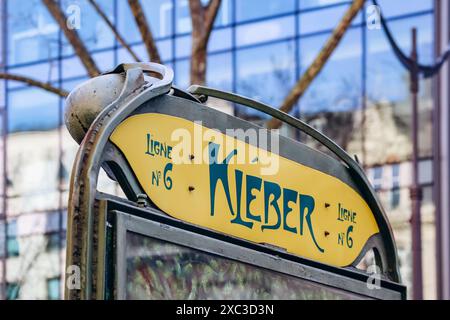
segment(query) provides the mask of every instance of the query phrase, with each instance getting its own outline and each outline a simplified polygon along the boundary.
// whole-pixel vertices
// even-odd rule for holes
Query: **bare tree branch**
[[[80,59],[82,63],[85,67],[90,77],[96,76],[100,74],[100,71],[75,29],[69,29],[67,25],[67,19],[64,13],[59,6],[59,4],[54,0],[42,0],[43,3],[47,8],[50,13],[63,31],[66,37],[71,44],[75,52]]]
[[[145,14],[139,1],[140,0],[128,0],[129,5],[138,27],[141,34],[142,39],[146,47],[151,62],[161,63],[161,60],[157,46],[155,41],[150,27],[145,16]]]
[[[210,0],[206,6],[203,6],[200,0],[189,0],[189,4],[192,23],[192,36],[191,69],[191,84],[204,84],[206,81],[207,47],[212,29],[222,0]]]
[[[342,38],[352,21],[364,4],[364,0],[354,0],[326,43],[309,67],[291,90],[281,105],[280,110],[286,112],[290,111],[298,100],[303,94],[315,78],[320,72],[335,49],[339,44]],[[280,120],[273,118],[267,123],[267,128],[274,129],[279,128],[282,124]]]
[[[206,7],[205,24],[205,33],[204,37],[206,38],[202,39],[206,42],[208,42],[214,23],[217,16],[217,14],[221,4],[221,0],[210,0]]]
[[[141,61],[139,57],[137,55],[132,49],[126,42],[112,22],[110,20],[102,9],[95,0],[88,0],[98,14],[104,21],[108,26],[118,41],[130,54],[137,62]]]
[[[41,81],[30,78],[24,76],[6,73],[0,73],[0,79],[11,80],[17,81],[25,83],[30,86],[33,86],[58,95],[62,97],[66,97],[68,96],[68,92],[64,90],[55,87],[48,83],[42,82]]]

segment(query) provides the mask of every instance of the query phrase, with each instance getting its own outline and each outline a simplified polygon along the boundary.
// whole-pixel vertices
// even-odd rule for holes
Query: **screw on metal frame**
[[[138,194],[137,197],[137,203],[138,207],[144,208],[148,206],[148,196],[145,194]]]

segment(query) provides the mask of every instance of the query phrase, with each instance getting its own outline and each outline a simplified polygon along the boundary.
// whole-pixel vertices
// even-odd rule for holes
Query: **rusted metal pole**
[[[418,177],[418,133],[419,129],[418,120],[418,93],[419,89],[418,76],[418,68],[417,63],[418,59],[417,50],[417,32],[416,28],[412,28],[412,42],[411,59],[413,62],[413,67],[410,73],[410,88],[412,103],[412,141],[413,145],[412,156],[412,171],[413,175],[412,184],[410,190],[410,195],[412,207],[411,225],[412,233],[413,276],[413,300],[419,300],[423,299],[422,276],[422,250],[421,246],[422,242],[421,238],[421,209],[422,191]]]

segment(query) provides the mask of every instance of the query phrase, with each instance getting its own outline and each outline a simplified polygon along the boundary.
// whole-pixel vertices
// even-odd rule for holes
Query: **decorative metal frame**
[[[123,263],[120,259],[124,253],[122,237],[124,230],[138,230],[151,236],[157,228],[152,221],[157,221],[165,225],[162,230],[169,230],[172,235],[179,233],[191,239],[194,247],[198,244],[197,237],[206,244],[199,249],[218,254],[213,248],[230,247],[230,258],[242,260],[242,255],[235,256],[232,252],[245,252],[262,266],[276,271],[278,267],[263,262],[266,256],[281,258],[280,265],[290,265],[283,271],[299,268],[308,272],[293,275],[374,298],[405,298],[406,288],[400,284],[397,254],[392,232],[384,212],[361,167],[343,150],[332,141],[303,122],[267,105],[238,95],[193,85],[186,93],[172,86],[173,73],[169,68],[153,63],[121,64],[109,73],[123,73],[126,78],[124,87],[118,99],[105,108],[92,123],[81,144],[75,161],[71,178],[68,212],[68,236],[66,264],[80,266],[81,290],[66,290],[65,297],[69,299],[123,298]],[[370,239],[355,262],[349,268],[337,268],[288,254],[280,249],[258,244],[228,236],[171,218],[151,205],[145,208],[139,208],[136,203],[139,194],[144,193],[123,155],[109,140],[110,135],[120,123],[133,114],[152,112],[172,114],[188,118],[197,116],[216,125],[227,117],[226,123],[242,127],[251,127],[255,125],[209,108],[202,104],[208,96],[222,99],[258,110],[277,118],[311,136],[331,151],[340,161],[331,158],[322,162],[319,169],[341,174],[340,178],[362,195],[374,214],[381,233]],[[378,263],[382,266],[382,289],[376,292],[367,292],[366,282],[369,275],[355,268],[357,263],[370,249],[374,249]],[[101,194],[96,189],[99,172],[102,167],[121,187],[129,200]],[[281,148],[280,153],[285,152],[287,157],[301,157],[313,164],[315,151],[298,154],[282,150],[283,143],[296,143],[289,139],[280,137]],[[156,83],[144,80],[147,74],[161,78]],[[116,245],[118,250],[115,254],[110,249]],[[148,225],[148,231],[142,230],[141,225]],[[297,142],[299,149],[307,147]]]
[[[220,239],[220,234],[213,232],[209,234],[204,234],[201,228],[190,230],[184,226],[177,224],[175,219],[168,219],[165,223],[161,223],[160,215],[164,213],[151,209],[145,212],[145,218],[117,210],[110,210],[110,222],[115,220],[116,266],[115,277],[116,299],[126,299],[126,232],[132,232],[169,242],[241,262],[249,264],[313,282],[323,286],[338,289],[350,294],[354,294],[357,298],[382,299],[396,300],[404,298],[404,287],[393,282],[385,280],[380,281],[380,289],[373,290],[368,287],[369,275],[362,272],[355,278],[355,271],[341,272],[342,269],[326,266],[319,267],[293,255],[287,254],[282,255],[276,250],[260,245],[251,245],[246,241],[240,243],[239,239],[231,238],[226,240]]]

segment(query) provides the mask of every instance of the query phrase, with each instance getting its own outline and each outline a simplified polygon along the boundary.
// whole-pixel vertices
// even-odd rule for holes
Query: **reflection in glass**
[[[10,91],[8,98],[8,103],[10,106],[8,116],[8,132],[10,133],[22,131],[37,131],[55,129],[58,125],[58,97],[53,94],[37,88],[27,88],[25,89]]]
[[[126,299],[226,299],[350,299],[358,299],[359,297],[355,295],[311,282],[258,267],[208,254],[196,250],[147,237],[135,233],[127,232],[126,259],[127,276]]]
[[[7,223],[6,238],[6,247],[7,257],[12,257],[19,256],[20,252],[19,245],[17,230],[17,220],[11,220]]]
[[[17,64],[40,60],[44,60],[56,57],[58,53],[58,41],[59,27],[50,15],[45,7],[40,0],[9,0],[7,6],[8,10],[7,14],[8,32],[8,48],[9,52],[7,56],[9,64]]]
[[[113,47],[115,39],[113,33],[104,21],[100,17],[90,3],[86,0],[79,0],[75,2],[71,0],[61,0],[61,7],[67,17],[77,14],[79,9],[80,17],[80,27],[76,30],[87,49],[90,51],[104,48]],[[106,0],[95,0],[99,6],[114,24],[114,1]],[[63,40],[63,55],[75,54],[73,48],[68,41],[62,32]]]
[[[188,0],[175,0],[176,6],[176,30],[177,34],[182,34],[191,33],[192,29],[192,23],[191,21],[189,4]],[[214,27],[226,26],[230,24],[232,20],[232,0],[222,0],[219,10],[218,10],[216,19],[214,23]],[[167,5],[166,14],[170,13],[169,12],[169,6],[171,10],[173,5]],[[208,1],[201,1],[205,5]],[[160,9],[161,16],[163,13],[162,9]]]
[[[77,55],[62,60],[62,70],[63,78],[85,77],[88,75],[86,69]],[[98,53],[92,54],[92,58],[93,58],[98,68],[102,71],[107,71],[111,70],[114,66],[114,51],[104,51]]]
[[[248,20],[265,17],[291,12],[295,11],[295,0],[285,0],[281,1],[277,0],[247,0],[241,1],[237,0],[236,3],[236,18],[238,22]]]
[[[11,92],[9,98],[15,103],[10,105],[9,127],[11,131],[21,130],[22,132],[8,135],[7,170],[8,182],[7,186],[8,202],[8,214],[15,214],[40,210],[58,209],[59,203],[59,178],[59,138],[58,131],[48,129],[56,129],[58,124],[58,97],[38,89],[29,89]],[[45,103],[54,100],[56,104]],[[28,130],[34,130],[31,132],[23,132]]]
[[[6,286],[6,300],[14,300],[18,299],[20,290],[20,285],[17,283],[7,283]]]
[[[410,14],[414,13],[433,9],[433,0],[408,0],[407,5],[402,1],[382,0],[378,0],[378,3],[381,8],[382,12],[385,17],[389,17]]]
[[[318,76],[311,84],[300,101],[301,118],[332,139],[344,149],[353,149],[353,153],[360,154],[360,129],[362,74],[362,65],[361,56],[362,52],[361,37],[361,29],[348,29],[341,42]],[[329,37],[329,34],[303,38],[300,43],[301,73],[308,68]],[[328,150],[309,137],[303,136],[302,141],[313,147],[328,153]]]
[[[60,279],[59,277],[57,278],[52,278],[47,280],[47,296],[48,300],[56,300],[60,299]]]
[[[227,53],[221,54],[209,55],[207,63],[211,67],[207,69],[206,81],[208,86],[219,89],[227,91],[232,91],[232,70],[228,67],[232,64],[231,59],[231,53]]]
[[[189,87],[190,81],[190,61],[189,59],[186,59],[182,60],[177,60],[175,66],[175,73],[174,82],[176,86],[182,89],[185,89]]]
[[[238,50],[236,54],[237,64],[237,84],[236,82],[237,93],[258,100],[276,107],[280,105],[283,99],[288,93],[295,81],[295,47],[293,41],[279,43],[247,49]],[[248,108],[246,114],[250,117],[266,117],[268,116]]]
[[[12,68],[8,70],[10,73],[28,76],[32,75],[34,80],[38,80],[44,82],[54,82],[58,80],[59,67],[58,62],[56,59],[40,63],[25,66]],[[23,87],[27,86],[22,82],[8,81],[8,89]]]
[[[334,29],[341,19],[348,8],[348,4],[340,6],[335,6],[327,8],[320,10],[307,11],[300,14],[299,21],[299,30],[300,34],[306,34],[323,31],[328,31]],[[361,23],[361,12],[352,20],[352,25],[356,24]],[[317,23],[318,20],[321,23]]]
[[[294,16],[290,16],[277,19],[269,20],[242,25],[237,27],[236,32],[236,38],[237,46],[243,46],[266,42],[281,39],[285,39],[291,37],[295,34],[295,21]]]
[[[333,5],[335,4],[349,2],[345,0],[300,0],[300,9],[307,9],[316,8],[324,6]]]
[[[396,58],[382,31],[378,30],[369,30],[367,34],[367,99],[366,124],[364,129],[366,137],[370,137],[371,141],[377,141],[376,145],[367,141],[366,146],[366,155],[365,164],[372,165],[378,163],[405,161],[409,159],[412,151],[411,140],[412,110],[409,89],[410,82],[409,74]],[[405,54],[409,54],[411,41],[411,28],[415,26],[418,28],[418,51],[420,63],[428,64],[432,61],[433,51],[432,15],[423,15],[422,16],[410,19],[390,22],[389,25],[396,39]],[[419,97],[419,156],[431,156],[432,115],[431,80],[425,80],[421,79],[419,84],[420,88]]]
[[[8,121],[8,129],[10,133],[21,131],[22,133],[8,135],[7,169],[8,177],[7,191],[8,195],[8,214],[15,214],[40,210],[57,209],[58,205],[58,132],[50,129],[56,129],[59,123],[58,102],[58,97],[38,89],[26,89],[10,92],[9,99],[10,107]]]

